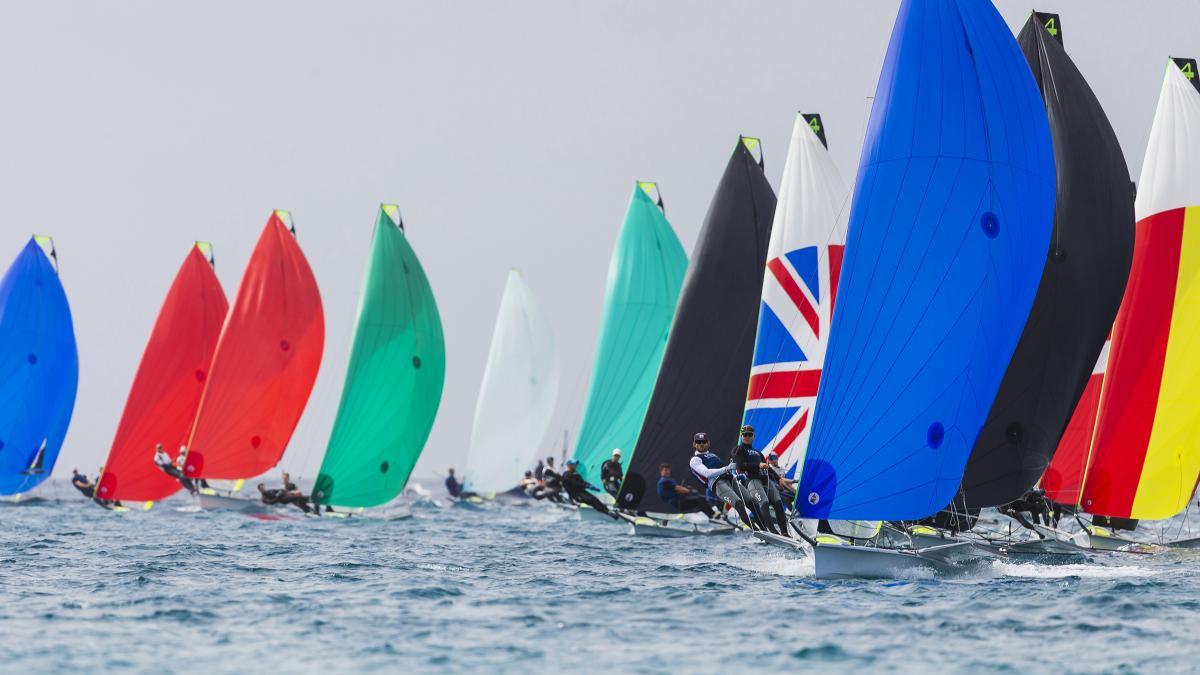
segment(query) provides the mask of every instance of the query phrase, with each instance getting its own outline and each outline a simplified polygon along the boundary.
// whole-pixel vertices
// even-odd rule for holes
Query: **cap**
[[[743,425],[740,430],[741,434],[754,434],[755,432],[754,428],[750,425]]]
[[[621,452],[619,448],[614,448],[612,452],[612,455],[617,456],[621,455]]]
[[[708,439],[707,434],[703,432],[695,433],[692,441],[696,442],[707,441]]]
[[[566,465],[578,465],[578,462],[579,463],[577,459],[571,458],[566,461]]]
[[[774,451],[769,451],[767,454],[768,459],[777,459],[779,458],[776,452]]]

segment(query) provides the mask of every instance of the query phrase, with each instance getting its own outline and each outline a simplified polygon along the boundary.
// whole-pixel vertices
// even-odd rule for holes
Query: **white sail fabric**
[[[477,402],[464,477],[465,489],[482,494],[492,494],[514,488],[541,446],[556,406],[559,382],[559,363],[551,328],[534,297],[518,271],[511,270],[507,279]]]
[[[1200,119],[1200,95],[1174,62],[1168,62],[1143,164],[1135,202],[1135,219],[1140,221],[1152,215],[1176,208],[1191,207],[1200,204],[1200,182],[1194,179],[1200,172],[1200,130],[1193,122]]]
[[[846,236],[848,190],[820,137],[820,117],[797,114],[781,181],[779,201],[775,210],[764,278],[762,300],[744,422],[755,427],[763,452],[776,452],[790,475],[804,458],[828,336]]]

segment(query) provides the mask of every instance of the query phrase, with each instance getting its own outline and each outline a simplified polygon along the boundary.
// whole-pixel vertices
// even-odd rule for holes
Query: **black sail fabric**
[[[1131,264],[1134,239],[1134,197],[1126,164],[1116,136],[1100,104],[1061,44],[1034,14],[1017,37],[1043,95],[1053,139],[1058,183],[1054,229],[1047,261],[1031,313],[986,422],[970,455],[961,488],[968,509],[1006,504],[1020,497],[1035,484],[1046,468],[1093,370],[1123,296]]]
[[[708,211],[687,272],[657,380],[618,501],[619,507],[653,511],[673,511],[656,493],[660,463],[670,463],[674,480],[701,489],[689,471],[693,434],[706,431],[714,449],[725,458],[737,439],[754,347],[764,269],[776,199],[760,165],[746,146],[745,139],[740,139],[726,167]]]

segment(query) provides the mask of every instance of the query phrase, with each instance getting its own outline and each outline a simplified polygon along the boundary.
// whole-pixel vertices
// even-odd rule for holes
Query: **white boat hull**
[[[587,505],[580,505],[578,512],[581,521],[609,523],[619,523],[620,521],[612,515],[603,513]]]
[[[636,517],[625,514],[618,514],[622,519],[630,524],[632,534],[636,536],[651,537],[684,537],[721,535],[730,534],[736,531],[735,527],[727,525],[714,525],[706,524],[702,525],[677,517],[667,520],[657,520],[645,517]]]
[[[1085,536],[1089,547],[1093,550],[1112,552],[1141,553],[1143,554],[1152,552],[1153,545],[1121,537],[1103,534],[1092,529],[1088,529]]]
[[[759,531],[755,531],[751,534],[757,539],[771,545],[800,553],[802,555],[807,555],[803,540],[799,539],[785,537],[767,532]]]
[[[218,510],[231,510],[246,513],[270,513],[269,507],[258,500],[252,500],[247,498],[216,494],[207,494],[202,492],[198,496],[200,508],[207,511]]]
[[[818,543],[813,548],[816,579],[887,579],[911,576],[915,573],[936,574],[946,570],[947,564],[927,558],[911,550],[890,549],[840,544],[828,544]]]

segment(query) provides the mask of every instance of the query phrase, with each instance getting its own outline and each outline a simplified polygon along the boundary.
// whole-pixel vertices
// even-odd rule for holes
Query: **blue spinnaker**
[[[54,266],[35,238],[31,238],[0,282],[0,494],[9,495],[28,491],[42,482],[49,476],[62,444],[73,411],[78,379],[78,361],[72,320],[66,296]]]
[[[986,0],[906,0],[901,6],[879,82],[855,188],[845,259],[808,454],[802,470],[796,505],[803,516],[836,519],[919,519],[950,503],[1026,321],[1047,257],[1055,197],[1055,169],[1048,123],[1037,85],[1011,33],[996,9]]]

